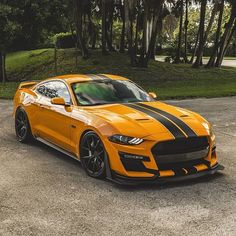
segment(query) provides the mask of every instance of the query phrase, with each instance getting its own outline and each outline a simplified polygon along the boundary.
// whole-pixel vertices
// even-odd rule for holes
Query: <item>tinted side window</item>
[[[60,97],[64,98],[65,102],[67,103],[71,103],[71,100],[69,92],[66,86],[63,82],[55,81],[50,81],[52,82],[43,83],[45,84],[41,85],[37,88],[37,92],[38,92],[43,95],[49,98]]]
[[[46,89],[45,85],[41,85],[37,87],[36,90],[39,94],[44,95],[45,95]]]

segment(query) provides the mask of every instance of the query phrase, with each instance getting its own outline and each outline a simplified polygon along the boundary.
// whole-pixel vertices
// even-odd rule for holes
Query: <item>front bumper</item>
[[[147,177],[143,178],[139,177],[129,177],[120,175],[113,171],[110,172],[110,176],[108,179],[118,184],[125,185],[134,185],[149,184],[147,183],[154,184],[158,184],[170,182],[175,182],[193,179],[202,177],[208,175],[212,175],[216,173],[216,172],[224,169],[224,166],[221,165],[217,163],[217,164],[210,168],[206,170],[200,171],[196,173],[192,174],[188,174],[179,176],[163,177],[161,177],[158,175],[156,175],[152,177]]]

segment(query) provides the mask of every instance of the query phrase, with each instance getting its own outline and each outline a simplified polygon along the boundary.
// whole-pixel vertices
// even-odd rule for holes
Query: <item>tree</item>
[[[175,63],[179,63],[180,62],[181,52],[182,40],[183,24],[183,20],[184,6],[184,2],[185,1],[181,0],[179,4],[180,4],[180,17],[179,28],[178,43],[177,51],[175,61]]]
[[[221,0],[221,1],[218,6],[219,6],[219,14],[217,27],[215,39],[214,45],[211,56],[206,66],[206,67],[210,68],[208,67],[213,67],[215,65],[215,61],[218,51],[219,44],[221,32],[222,23],[224,10],[224,5],[225,1],[223,0]]]
[[[85,36],[85,32],[83,28],[85,15],[88,13],[88,9],[90,8],[89,2],[85,0],[73,0],[74,10],[74,15],[76,30],[77,42],[79,43],[81,50],[83,58],[87,58],[89,55],[89,53],[86,45]]]
[[[124,5],[122,1],[123,0],[120,0],[119,5],[120,15],[122,23],[122,28],[120,40],[120,52],[123,53],[125,52],[125,28],[126,30],[125,25],[125,12]]]
[[[184,43],[185,47],[184,54],[184,59],[185,63],[188,63],[187,48],[188,44],[187,46],[188,42],[187,38],[188,36],[188,25],[189,23],[188,14],[189,0],[186,0],[185,3],[185,36],[184,40],[185,38]]]
[[[5,0],[5,2],[4,3],[0,5],[0,36],[1,34],[0,41],[0,82],[3,82],[4,78],[6,79],[6,74],[5,65],[4,60],[5,62],[5,55],[9,48],[10,48],[11,44],[14,40],[14,39],[21,30],[21,28],[18,22],[17,21],[18,17],[21,13],[18,8],[10,7],[12,6],[7,5]]]
[[[207,0],[202,0],[201,3],[200,19],[199,28],[199,43],[197,53],[197,57],[195,63],[194,62],[193,67],[198,68],[200,67],[202,59],[204,46],[204,42],[205,24],[205,20],[206,10]]]
[[[232,5],[231,9],[231,13],[229,21],[227,22],[225,26],[225,30],[223,35],[219,44],[219,51],[215,65],[217,67],[221,66],[223,59],[224,56],[228,48],[230,41],[232,38],[231,34],[232,35],[233,35],[235,31],[234,24],[236,17],[236,1],[234,0],[232,0],[231,5]]]

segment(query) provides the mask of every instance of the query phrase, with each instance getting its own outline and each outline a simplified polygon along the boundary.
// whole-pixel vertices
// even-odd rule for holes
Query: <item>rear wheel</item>
[[[27,115],[23,108],[18,108],[16,112],[15,119],[15,130],[18,141],[21,142],[26,143],[32,140],[33,139],[30,126]]]
[[[91,131],[88,131],[82,138],[80,144],[80,157],[82,165],[89,176],[96,178],[104,178],[105,176],[106,171],[105,160],[107,154],[106,153],[105,148],[100,138],[95,132]]]

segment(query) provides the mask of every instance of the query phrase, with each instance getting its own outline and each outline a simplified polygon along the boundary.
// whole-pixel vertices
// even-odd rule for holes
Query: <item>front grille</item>
[[[204,159],[207,155],[209,150],[209,145],[207,137],[191,137],[189,138],[184,138],[167,141],[157,143],[152,149],[152,153],[155,158],[157,164],[159,169],[162,170],[172,169],[173,167],[182,168],[193,166],[199,164],[204,163]]]

